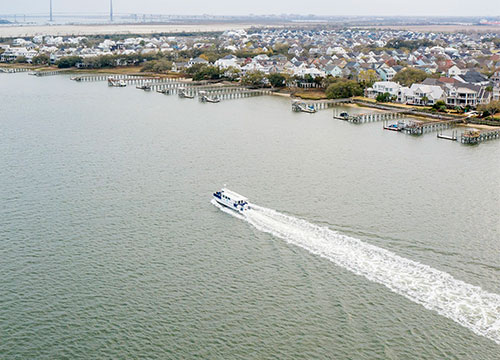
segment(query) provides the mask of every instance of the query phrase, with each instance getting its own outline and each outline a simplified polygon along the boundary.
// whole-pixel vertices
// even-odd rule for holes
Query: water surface
[[[225,183],[265,209],[273,209],[284,216],[352,238],[449,275],[488,294],[500,294],[500,141],[491,141],[472,147],[437,139],[433,133],[418,138],[382,130],[382,123],[356,125],[332,119],[331,109],[312,114],[291,113],[289,100],[277,97],[258,97],[211,104],[127,88],[109,88],[103,83],[76,83],[63,76],[37,78],[22,74],[0,74],[0,204],[0,339],[0,358],[291,358],[422,359],[453,358],[498,359],[500,344],[372,280],[262,229],[222,212],[210,203],[210,193]],[[305,242],[314,237],[306,231]]]

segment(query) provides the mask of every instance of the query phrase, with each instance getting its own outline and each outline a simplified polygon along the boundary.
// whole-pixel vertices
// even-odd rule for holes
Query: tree
[[[49,56],[45,54],[41,54],[36,56],[32,58],[32,64],[37,65],[44,65],[49,64],[50,60]]]
[[[500,100],[495,100],[497,101],[491,101],[491,102],[487,104],[483,104],[478,107],[478,110],[482,112],[483,116],[494,115],[497,113],[500,113]]]
[[[421,82],[427,78],[428,74],[423,70],[418,69],[409,67],[402,70],[395,75],[393,79],[394,82],[398,82],[404,86],[409,86],[415,83]]]
[[[145,72],[164,73],[170,71],[172,68],[172,62],[164,59],[160,59],[162,60],[156,60],[148,61],[142,66],[141,71],[141,72]]]
[[[26,63],[26,57],[24,56],[19,56],[13,61],[16,63]]]
[[[277,43],[279,44],[275,44],[273,48],[273,52],[277,54],[281,54],[287,56],[288,54],[289,49],[289,45],[285,43]]]
[[[421,101],[424,105],[428,105],[427,104],[429,101],[428,97],[425,95],[423,96],[422,96]]]
[[[62,57],[57,63],[58,68],[68,68],[73,67],[82,60],[81,57],[77,56],[70,56],[68,57]]]
[[[197,81],[204,80],[216,80],[221,78],[222,72],[218,67],[210,65],[202,65],[199,69],[198,71],[193,74],[193,80]]]
[[[282,87],[286,86],[286,76],[280,73],[275,73],[267,76],[268,79],[270,83],[273,87]]]
[[[396,49],[400,49],[415,50],[421,47],[431,47],[437,44],[429,40],[424,39],[420,40],[403,40],[399,38],[395,38],[387,42],[386,47],[389,48]]]
[[[356,81],[344,79],[339,79],[339,80],[329,85],[326,91],[327,98],[332,99],[347,98],[355,96],[360,96],[363,94],[363,90],[359,83],[356,82]]]
[[[233,81],[238,79],[239,78],[241,74],[241,70],[238,68],[231,66],[223,70],[224,72],[224,77],[225,77],[229,80]]]
[[[443,100],[439,100],[433,105],[433,109],[437,110],[439,112],[446,112],[447,107],[445,102]]]
[[[241,78],[241,82],[243,85],[262,86],[263,86],[264,82],[265,76],[262,72],[258,71],[249,71]]]
[[[369,70],[363,70],[359,72],[358,78],[359,82],[363,83],[366,87],[370,87],[378,80],[378,76],[376,72],[372,69],[367,69]]]
[[[389,102],[391,100],[391,96],[390,93],[386,92],[384,93],[379,93],[376,98],[376,101],[379,102]]]

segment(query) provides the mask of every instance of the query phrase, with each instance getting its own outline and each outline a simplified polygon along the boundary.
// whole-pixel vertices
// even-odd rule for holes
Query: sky
[[[312,2],[301,0],[253,0],[249,1],[229,0],[187,0],[183,1],[161,0],[113,0],[114,13],[163,14],[197,15],[204,14],[216,15],[281,14],[285,13],[326,15],[363,15],[386,16],[400,15],[413,16],[500,16],[500,0],[420,0],[416,1],[400,0],[316,0]],[[102,13],[109,12],[109,0],[53,0],[54,12]],[[48,13],[49,0],[0,0],[0,14],[23,14]]]

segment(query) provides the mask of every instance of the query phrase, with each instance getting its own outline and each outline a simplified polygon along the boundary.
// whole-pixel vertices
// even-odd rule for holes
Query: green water
[[[258,97],[211,104],[127,88],[108,88],[104,82],[76,83],[63,76],[38,78],[22,74],[3,74],[0,83],[0,359],[116,358],[207,359],[445,359],[499,359],[500,347],[493,337],[486,337],[377,283],[223,212],[210,203],[211,193],[224,185],[249,197],[251,202],[363,241],[446,273],[489,294],[500,294],[500,141],[491,141],[472,147],[437,139],[434,132],[418,138],[382,130],[382,123],[356,125],[332,119],[332,109],[312,114],[292,113],[288,98]]]

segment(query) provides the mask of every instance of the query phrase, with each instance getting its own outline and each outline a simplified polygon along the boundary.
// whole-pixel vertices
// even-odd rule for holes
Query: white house
[[[457,65],[454,65],[450,67],[447,72],[448,77],[453,77],[458,75],[462,75],[463,72],[462,71]]]
[[[435,104],[439,100],[443,100],[445,93],[441,87],[436,85],[412,84],[410,88],[400,88],[398,95],[398,102],[414,105],[431,105]]]
[[[202,58],[198,57],[193,59],[193,58],[188,61],[188,66],[190,67],[196,64],[201,64],[205,65],[209,63],[208,61]]]
[[[224,68],[234,67],[239,68],[238,62],[237,61],[237,57],[234,55],[228,55],[224,57],[219,59],[215,62],[215,66],[217,66],[220,68]]]
[[[371,88],[366,89],[365,93],[367,97],[374,98],[375,98],[380,94],[388,93],[392,96],[396,96],[397,98],[401,86],[397,83],[390,81],[377,81],[379,82],[375,82]]]

